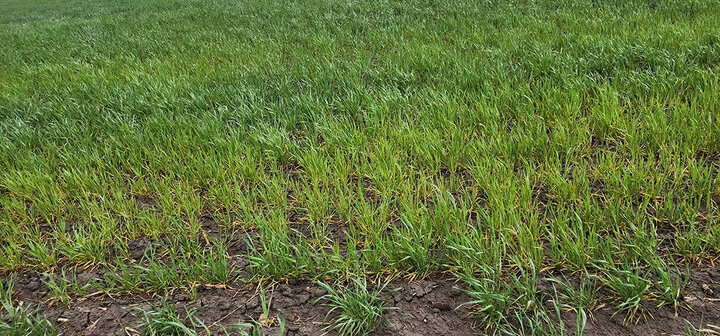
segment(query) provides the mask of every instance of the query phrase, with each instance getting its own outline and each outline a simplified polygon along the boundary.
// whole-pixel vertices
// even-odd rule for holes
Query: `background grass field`
[[[69,305],[87,292],[99,290],[109,294],[193,292],[196,284],[240,284],[257,281],[408,278],[456,277],[474,300],[468,305],[478,308],[478,330],[494,330],[544,311],[536,286],[539,276],[579,275],[582,283],[563,287],[563,302],[580,314],[602,299],[632,320],[640,317],[646,302],[682,310],[682,291],[690,268],[712,267],[720,254],[720,1],[607,0],[523,1],[415,0],[387,1],[133,1],[0,0],[0,274],[48,273],[48,289],[54,299]],[[87,286],[70,276],[77,268],[101,270],[104,275]],[[607,290],[612,296],[574,295],[591,282]],[[153,242],[140,258],[132,253],[137,240]],[[234,249],[238,240],[246,241],[247,249]]]

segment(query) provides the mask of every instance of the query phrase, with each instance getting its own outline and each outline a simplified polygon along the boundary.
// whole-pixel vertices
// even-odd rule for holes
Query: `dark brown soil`
[[[389,305],[398,308],[386,311],[387,322],[377,335],[470,335],[484,332],[473,328],[475,318],[470,314],[472,307],[458,307],[471,299],[451,280],[426,280],[408,283],[396,281],[387,288],[403,287],[399,291],[385,295]],[[658,309],[652,301],[645,302],[645,317],[638,322],[626,321],[623,312],[619,313],[612,302],[603,299],[593,310],[586,329],[586,335],[684,335],[688,323],[710,329],[720,324],[720,271],[713,268],[704,270],[696,269],[692,271],[691,281],[684,296],[684,303],[677,316],[672,308],[665,307]],[[110,297],[98,294],[77,299],[70,307],[50,303],[45,293],[46,288],[36,274],[16,274],[15,302],[40,307],[40,313],[49,319],[57,322],[58,330],[64,335],[136,335],[137,312],[129,307],[150,308],[150,303],[159,304],[162,296],[132,295]],[[171,302],[176,303],[181,312],[186,308],[198,307],[202,321],[209,326],[213,335],[223,334],[223,325],[260,319],[262,313],[258,291],[254,288],[231,288],[199,287],[197,300],[191,302],[184,293],[165,297]],[[324,321],[328,308],[320,304],[312,304],[325,292],[311,282],[298,281],[274,286],[272,302],[272,317],[286,316],[286,335],[319,335],[323,333]],[[574,334],[576,317],[574,311],[561,312],[565,328],[570,334]],[[99,275],[91,272],[80,272],[77,277],[82,281]],[[271,335],[278,335],[279,326],[277,322],[266,331]],[[556,329],[559,330],[559,322],[555,321]],[[540,291],[548,289],[540,285]]]
[[[197,288],[198,300],[190,300],[185,292],[164,297],[157,295],[115,295],[111,297],[98,292],[77,299],[68,307],[52,302],[40,275],[33,273],[14,274],[15,282],[14,295],[15,303],[39,308],[40,314],[57,323],[58,331],[63,335],[138,335],[138,312],[134,307],[146,310],[164,300],[175,303],[179,311],[198,307],[201,320],[209,327],[211,335],[223,335],[227,325],[261,319],[262,312],[258,288],[237,283],[225,288],[221,286],[202,286]],[[602,298],[589,314],[585,335],[684,335],[689,325],[700,327],[720,333],[720,322],[720,269],[711,264],[692,268],[690,280],[677,315],[672,307],[658,308],[655,301],[645,301],[641,320],[628,320],[623,312],[618,313],[617,302],[612,302],[608,288],[601,288],[598,294]],[[386,288],[402,288],[384,297],[388,306],[398,308],[386,311],[387,323],[375,334],[382,335],[468,335],[489,333],[490,330],[477,329],[478,320],[472,313],[477,307],[461,306],[472,299],[462,291],[462,284],[454,282],[451,277],[439,275],[426,280],[411,282],[395,281]],[[272,292],[272,316],[277,321],[266,330],[267,335],[279,335],[278,319],[284,316],[286,323],[286,335],[322,335],[326,330],[325,318],[329,308],[315,301],[326,293],[311,281],[296,281],[274,285]],[[209,237],[228,242],[228,255],[238,256],[248,254],[245,233],[222,234],[222,228],[209,216],[203,216],[203,229]],[[154,245],[161,248],[163,244],[161,240],[139,239],[128,243],[130,259],[141,260],[147,249]],[[556,332],[562,329],[569,334],[574,334],[576,327],[576,313],[572,311],[561,311],[562,323],[554,316],[553,325]],[[233,257],[229,262],[242,278],[250,276],[245,258]],[[77,270],[75,275],[82,285],[94,278],[102,278],[102,272]],[[344,242],[346,228],[341,225],[330,225],[327,233],[336,241]],[[539,281],[538,288],[549,301],[552,287],[548,281]],[[577,286],[579,279],[576,275],[540,274],[541,278],[560,276]],[[306,236],[311,235],[304,225],[293,227]],[[336,317],[331,313],[328,322]],[[547,301],[548,311],[553,311]],[[4,282],[6,275],[0,277]]]

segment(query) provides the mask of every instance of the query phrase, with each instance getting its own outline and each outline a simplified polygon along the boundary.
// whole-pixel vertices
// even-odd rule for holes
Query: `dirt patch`
[[[198,287],[198,299],[190,301],[185,293],[164,297],[143,295],[109,296],[88,296],[77,300],[69,307],[49,303],[49,298],[40,279],[31,274],[18,274],[16,278],[15,298],[17,302],[41,308],[40,314],[57,323],[58,329],[63,335],[120,335],[133,334],[138,320],[137,313],[133,308],[149,309],[152,304],[157,305],[164,299],[176,304],[179,311],[197,307],[201,313],[200,317],[208,326],[213,335],[222,334],[225,325],[259,319],[263,313],[259,290],[251,287],[238,288]],[[413,283],[392,283],[391,288],[402,287],[399,291],[385,295],[388,305],[399,308],[386,312],[388,322],[377,334],[384,335],[419,335],[428,334],[447,335],[472,334],[472,321],[467,308],[455,309],[469,298],[450,281],[424,281]],[[286,318],[286,335],[319,335],[325,331],[325,317],[329,308],[315,301],[327,292],[309,281],[297,281],[277,285],[265,291],[268,297],[272,295],[271,314],[275,319]],[[279,322],[267,329],[269,336],[279,333]]]
[[[107,296],[95,293],[78,299],[69,307],[51,303],[44,284],[37,275],[25,273],[15,275],[15,301],[31,306],[40,308],[40,314],[57,323],[58,329],[63,335],[118,335],[135,334],[138,317],[132,307],[147,309],[153,304],[157,305],[164,299],[176,304],[180,312],[198,307],[201,320],[208,326],[212,335],[224,334],[223,327],[235,323],[261,319],[262,310],[259,291],[254,287],[239,287],[201,286],[197,288],[198,299],[190,300],[187,294],[181,293],[165,297],[144,295]],[[469,335],[483,332],[474,328],[476,318],[471,314],[473,307],[460,305],[471,300],[453,280],[445,279],[410,282],[395,281],[386,288],[403,288],[383,296],[389,306],[398,308],[386,311],[387,322],[377,335]],[[720,273],[717,269],[699,270],[692,270],[691,281],[683,297],[684,302],[677,316],[672,308],[658,308],[654,301],[644,302],[645,314],[637,323],[625,320],[625,314],[617,312],[616,304],[609,300],[601,300],[589,316],[585,335],[676,335],[685,333],[687,322],[699,328],[701,320],[704,325],[720,325]],[[321,304],[313,303],[326,292],[318,286],[306,280],[274,285],[272,292],[271,316],[277,319],[285,317],[287,335],[321,335],[326,327],[324,320],[329,309]],[[576,314],[571,311],[561,311],[565,330],[574,333]],[[98,272],[80,272],[76,275],[82,281],[99,276]],[[267,330],[269,335],[276,335],[280,330],[277,322]],[[559,331],[559,321],[554,321],[555,326]],[[539,286],[541,291],[547,291],[547,287]],[[600,296],[607,294],[600,290]]]

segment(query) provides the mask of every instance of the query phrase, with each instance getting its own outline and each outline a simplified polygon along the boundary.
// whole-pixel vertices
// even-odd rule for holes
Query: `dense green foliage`
[[[344,1],[46,0],[1,0],[0,23],[0,272],[30,270],[41,273],[81,266],[107,269],[103,290],[127,292],[193,289],[193,282],[221,283],[237,281],[233,259],[248,258],[252,279],[347,277],[361,274],[423,277],[447,270],[483,293],[497,292],[486,301],[507,299],[480,320],[487,322],[537,308],[530,293],[536,272],[568,270],[595,273],[611,289],[618,285],[617,308],[635,316],[642,300],[655,299],[675,308],[682,284],[677,275],[689,263],[706,263],[720,255],[720,2],[713,0],[478,1],[460,0]],[[151,238],[156,244],[140,262],[130,257],[132,241]],[[248,239],[247,255],[232,249],[230,236]],[[206,233],[209,217],[222,231],[220,238]],[[648,280],[637,277],[638,266],[655,275]],[[330,234],[340,225],[342,236]]]

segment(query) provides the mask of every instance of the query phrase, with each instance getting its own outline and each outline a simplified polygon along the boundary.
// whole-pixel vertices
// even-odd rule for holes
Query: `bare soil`
[[[483,330],[474,329],[473,307],[460,305],[470,300],[459,285],[449,279],[439,279],[411,282],[396,281],[387,288],[403,288],[386,296],[389,305],[398,308],[386,311],[387,321],[378,335],[461,335],[482,334]],[[626,320],[624,313],[618,313],[614,303],[604,299],[591,312],[585,335],[685,335],[687,323],[711,329],[720,324],[720,272],[716,268],[691,270],[691,280],[683,299],[683,305],[676,315],[672,308],[665,307],[658,309],[652,301],[645,302],[645,315],[637,323]],[[15,275],[15,301],[41,308],[39,313],[56,322],[59,330],[63,335],[138,335],[136,311],[130,307],[150,308],[150,303],[158,305],[163,297],[143,295],[108,296],[97,294],[78,299],[69,307],[51,303],[39,276],[29,273]],[[176,304],[179,310],[195,307],[200,308],[200,317],[209,327],[213,335],[225,334],[221,326],[260,318],[262,312],[257,287],[224,288],[203,286],[198,288],[198,299],[191,302],[185,294],[177,294],[165,298]],[[286,317],[286,335],[319,335],[324,332],[327,307],[313,303],[326,292],[307,280],[275,285],[272,301],[272,318]],[[566,330],[572,333],[575,329],[576,316],[574,312],[561,312]],[[81,281],[100,276],[96,273],[79,271],[77,275]],[[280,324],[276,323],[266,331],[270,335],[278,334]],[[548,284],[540,284],[540,291],[548,291]]]

